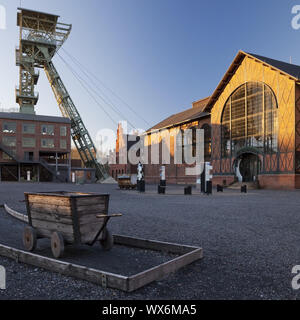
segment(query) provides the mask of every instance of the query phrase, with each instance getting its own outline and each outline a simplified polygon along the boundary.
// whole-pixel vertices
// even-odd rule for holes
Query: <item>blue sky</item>
[[[131,106],[135,112],[128,109],[125,104],[113,97],[110,92],[106,92],[129,121],[137,127],[146,129],[167,117],[190,107],[193,101],[209,96],[217,86],[239,49],[288,62],[291,56],[294,64],[300,64],[300,30],[296,31],[291,28],[292,7],[300,2],[283,0],[238,1],[234,0],[221,1],[183,0],[54,0],[22,0],[22,7],[61,15],[61,22],[73,23],[73,30],[64,48]],[[18,29],[16,25],[16,9],[20,4],[20,0],[0,0],[0,4],[6,7],[7,30],[0,30],[0,98],[1,108],[18,107],[15,103],[14,89],[18,82],[18,69],[15,65],[15,47],[18,43]],[[116,126],[85,92],[58,56],[54,60],[63,80],[94,139],[99,129],[108,128],[116,130]],[[43,72],[36,90],[40,92],[40,99],[36,110],[38,114],[60,115],[57,105]],[[109,106],[104,106],[116,122],[125,119],[112,111]],[[62,50],[61,55],[69,62],[71,61]],[[146,119],[147,123],[138,117],[136,113]]]

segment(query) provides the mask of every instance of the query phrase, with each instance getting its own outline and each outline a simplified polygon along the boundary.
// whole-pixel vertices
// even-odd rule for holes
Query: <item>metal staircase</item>
[[[3,144],[0,143],[0,150],[7,154],[10,157],[14,160],[19,163],[19,161],[16,156],[12,151],[13,150],[11,150],[3,145]]]
[[[52,166],[47,163],[48,162],[41,158],[40,159],[38,162],[27,160],[25,162],[28,164],[39,164],[41,165],[53,175],[53,177],[54,177],[61,182],[65,182],[65,181]],[[8,155],[13,160],[19,164],[20,163],[24,163],[24,161],[20,159],[12,152],[12,150],[0,143],[0,150]]]
[[[52,174],[55,178],[61,182],[65,182],[65,181],[52,166],[47,163],[47,161],[46,161],[42,158],[40,158],[39,163],[40,164]]]

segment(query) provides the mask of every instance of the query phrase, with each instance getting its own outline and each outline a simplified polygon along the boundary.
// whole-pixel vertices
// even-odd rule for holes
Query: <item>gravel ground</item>
[[[16,210],[24,211],[23,191],[55,191],[60,190],[92,192],[107,192],[111,194],[110,208],[111,212],[121,212],[125,215],[117,221],[111,223],[111,228],[114,233],[151,239],[204,247],[204,259],[182,269],[133,293],[124,293],[117,290],[105,289],[95,285],[15,262],[15,261],[0,257],[0,264],[7,269],[7,290],[0,292],[0,299],[95,299],[99,300],[104,299],[120,300],[125,299],[168,299],[172,300],[241,299],[299,299],[299,292],[292,290],[291,283],[293,276],[291,272],[293,266],[300,264],[300,214],[298,208],[300,204],[300,191],[251,191],[246,195],[234,190],[227,190],[222,194],[215,194],[210,197],[200,195],[188,196],[179,195],[183,187],[172,186],[167,189],[172,195],[155,195],[155,186],[147,186],[148,194],[139,194],[134,191],[119,191],[115,185],[86,185],[82,186],[54,184],[35,184],[1,183],[0,188],[0,203],[6,203]],[[0,233],[12,239],[20,236],[17,232],[12,233],[6,224],[9,219],[0,214]]]

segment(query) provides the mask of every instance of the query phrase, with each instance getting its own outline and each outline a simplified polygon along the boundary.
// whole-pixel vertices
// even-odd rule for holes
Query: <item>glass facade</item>
[[[278,131],[277,108],[277,104],[275,96],[271,89],[262,83],[250,82],[238,88],[230,97],[225,105],[221,121],[222,139],[222,157],[230,157],[235,155],[241,148],[248,147],[252,147],[265,153],[273,153],[277,152],[278,146]]]

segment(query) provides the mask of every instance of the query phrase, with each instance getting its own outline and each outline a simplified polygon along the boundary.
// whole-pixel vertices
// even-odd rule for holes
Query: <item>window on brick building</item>
[[[35,128],[36,128],[35,124],[23,124],[22,126],[23,134],[35,134]]]
[[[33,161],[34,159],[34,153],[32,152],[24,152],[24,160],[27,161]]]
[[[41,146],[42,148],[53,149],[55,147],[54,142],[54,140],[52,139],[42,139],[41,142]]]
[[[65,137],[67,136],[67,127],[66,126],[62,126],[61,128],[60,126],[60,136]]]
[[[54,126],[52,125],[42,125],[41,127],[41,131],[42,135],[54,135]]]
[[[67,141],[65,140],[60,140],[60,148],[63,149],[67,149]]]
[[[210,162],[211,158],[211,146],[212,148],[211,139],[211,126],[208,124],[206,124],[202,126],[202,130],[204,130],[204,157],[206,162]]]
[[[11,147],[16,147],[16,137],[3,137],[2,141],[4,146]]]
[[[36,139],[34,138],[23,138],[22,140],[22,144],[23,148],[35,148],[36,146]]]
[[[15,122],[4,122],[3,125],[3,133],[16,133],[16,128],[17,126]]]

